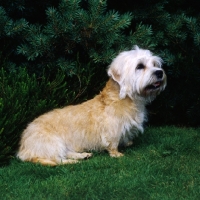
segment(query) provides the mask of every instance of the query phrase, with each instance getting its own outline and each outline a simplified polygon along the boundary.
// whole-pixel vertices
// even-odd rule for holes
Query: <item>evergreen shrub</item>
[[[9,158],[15,154],[16,149],[18,146],[19,139],[22,132],[26,125],[36,117],[60,105],[67,104],[71,101],[76,98],[74,93],[67,90],[67,83],[63,80],[65,80],[65,75],[61,72],[57,74],[55,80],[51,81],[43,76],[37,78],[36,75],[28,75],[27,70],[20,68],[15,72],[8,72],[1,68],[0,71],[0,123],[0,165],[8,163]]]
[[[151,33],[148,28],[142,25],[143,24],[138,25],[134,33],[124,34],[124,30],[131,24],[132,17],[131,13],[125,13],[121,15],[116,11],[111,10],[107,11],[107,5],[105,0],[90,0],[86,1],[76,0],[77,1],[68,0],[70,1],[62,0],[58,7],[49,7],[46,11],[47,22],[43,26],[36,24],[30,24],[25,28],[24,35],[26,36],[21,44],[17,47],[17,53],[24,56],[28,62],[28,66],[34,66],[34,70],[39,70],[42,68],[47,68],[51,70],[62,68],[69,74],[76,73],[76,69],[74,66],[78,55],[80,63],[87,65],[89,62],[91,67],[104,67],[108,65],[112,59],[119,52],[128,48],[130,49],[135,44],[139,42],[136,40],[141,40],[143,44],[147,41],[142,39],[150,35]],[[140,34],[140,38],[135,37]]]

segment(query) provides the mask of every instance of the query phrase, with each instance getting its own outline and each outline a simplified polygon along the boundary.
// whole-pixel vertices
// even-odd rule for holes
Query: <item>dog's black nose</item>
[[[163,76],[163,71],[162,70],[158,70],[153,73],[155,74],[157,78],[162,78]]]

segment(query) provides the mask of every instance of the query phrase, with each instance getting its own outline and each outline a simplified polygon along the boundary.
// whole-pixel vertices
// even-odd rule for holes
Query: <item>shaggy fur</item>
[[[21,137],[20,146],[17,156],[24,161],[38,162],[44,165],[52,165],[74,163],[81,159],[87,158],[93,155],[87,151],[96,150],[107,150],[112,157],[119,157],[124,155],[117,150],[119,145],[128,146],[132,144],[132,140],[139,132],[143,132],[143,124],[146,119],[146,112],[145,105],[153,100],[166,86],[166,76],[164,72],[161,68],[161,58],[153,55],[150,51],[141,49],[136,46],[134,50],[123,52],[116,57],[108,68],[108,74],[110,78],[102,92],[92,99],[76,106],[70,106],[60,109],[56,109],[37,118],[25,129]]]

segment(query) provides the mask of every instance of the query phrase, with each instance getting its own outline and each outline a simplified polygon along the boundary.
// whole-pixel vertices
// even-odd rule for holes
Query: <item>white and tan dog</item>
[[[118,151],[118,146],[121,145],[127,146],[131,145],[134,137],[138,135],[138,132],[143,132],[143,123],[146,119],[146,112],[145,105],[153,100],[166,86],[166,76],[161,67],[161,58],[155,56],[148,50],[139,49],[136,45],[133,50],[120,53],[112,62],[108,69],[108,74],[110,78],[102,92],[94,98],[79,105],[73,106],[68,106],[61,109],[56,109],[37,118],[24,130],[20,143],[20,147],[17,155],[22,161],[38,162],[44,165],[52,165],[74,163],[79,159],[89,158],[93,155],[87,151],[96,150],[107,150],[112,157],[119,157],[124,155]]]

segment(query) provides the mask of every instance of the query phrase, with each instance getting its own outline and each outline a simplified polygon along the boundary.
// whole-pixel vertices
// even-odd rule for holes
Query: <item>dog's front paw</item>
[[[82,153],[83,159],[87,159],[91,157],[92,157],[92,153],[84,153],[86,152]]]
[[[114,151],[108,153],[111,155],[109,156],[114,157],[121,157],[125,154],[123,154],[117,151],[112,152]]]

